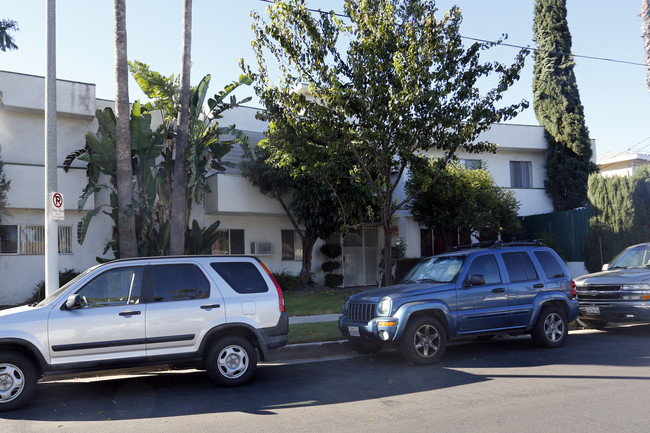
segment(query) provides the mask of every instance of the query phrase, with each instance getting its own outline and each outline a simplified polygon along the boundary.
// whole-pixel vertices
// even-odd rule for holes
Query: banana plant
[[[154,101],[142,104],[137,100],[133,105],[130,122],[132,155],[134,179],[134,199],[128,211],[135,213],[138,251],[139,256],[163,255],[167,253],[169,244],[169,211],[172,198],[171,182],[173,175],[174,156],[175,124],[178,107],[178,84],[174,76],[166,77],[150,69],[144,63],[130,63],[132,73],[144,93]],[[186,187],[187,191],[186,220],[189,225],[192,200],[200,204],[209,190],[205,176],[212,170],[224,171],[230,164],[222,160],[236,142],[247,141],[247,136],[232,125],[223,127],[217,121],[224,111],[248,102],[250,97],[239,102],[230,94],[241,85],[249,85],[251,81],[244,75],[208,100],[208,111],[203,110],[210,79],[208,74],[192,90],[190,98],[191,103],[190,138],[185,154],[187,169]],[[96,133],[87,132],[85,147],[69,154],[63,163],[66,173],[75,159],[86,162],[87,183],[78,202],[78,209],[82,211],[90,195],[106,189],[109,194],[109,203],[101,205],[87,213],[77,227],[77,237],[80,244],[84,241],[92,219],[101,212],[110,216],[116,227],[118,222],[115,175],[116,171],[115,116],[111,108],[96,111],[99,126]],[[187,232],[186,253],[210,253],[212,243],[216,242],[218,222],[202,229],[195,220]],[[163,113],[163,122],[155,131],[151,129],[151,113],[155,109]],[[107,244],[103,254],[112,249],[118,258],[118,232],[114,229],[114,239]],[[222,140],[223,135],[229,135],[232,139]]]

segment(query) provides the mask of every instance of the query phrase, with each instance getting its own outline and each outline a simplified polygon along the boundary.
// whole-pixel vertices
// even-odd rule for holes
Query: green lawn
[[[322,291],[285,291],[284,294],[286,310],[290,316],[300,316],[324,314],[332,314],[341,313],[343,304],[348,296],[356,292],[352,290],[340,290]],[[307,343],[314,342],[339,340],[343,338],[339,330],[337,321],[315,323],[293,324],[289,326],[289,344]]]
[[[315,291],[311,292],[305,291],[296,292],[290,291],[284,292],[286,310],[290,316],[296,316],[341,313],[343,304],[346,298],[356,292],[348,290],[332,290],[330,291]]]
[[[315,323],[293,324],[289,326],[289,332],[288,336],[289,340],[289,344],[306,343],[339,340],[343,338],[338,328],[338,322],[321,322],[319,323]]]

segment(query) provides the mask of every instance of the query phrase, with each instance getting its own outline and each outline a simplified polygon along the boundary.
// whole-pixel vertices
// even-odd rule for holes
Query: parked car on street
[[[579,321],[585,326],[593,328],[601,328],[614,323],[650,323],[650,242],[628,247],[612,260],[611,264],[605,264],[602,271],[582,276],[575,280],[577,296],[579,303]]]
[[[497,243],[487,248],[473,247],[461,249],[424,259],[414,266],[398,285],[361,292],[350,296],[346,301],[339,322],[339,329],[344,336],[364,350],[371,351],[387,346],[398,346],[406,359],[414,364],[430,364],[442,359],[448,341],[472,337],[487,337],[504,333],[515,334],[529,333],[536,344],[545,347],[558,347],[564,344],[568,335],[568,324],[578,316],[578,303],[572,290],[569,271],[558,255],[540,242]]]
[[[27,402],[35,391],[38,378],[46,375],[96,370],[169,364],[205,369],[210,379],[223,386],[241,385],[251,378],[259,360],[267,359],[269,350],[287,344],[288,320],[281,289],[266,267],[255,257],[184,256],[128,259],[112,261],[89,269],[39,303],[0,311],[0,411],[14,409]]]

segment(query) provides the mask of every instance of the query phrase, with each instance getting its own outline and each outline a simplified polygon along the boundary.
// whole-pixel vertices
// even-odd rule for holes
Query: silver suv
[[[35,391],[38,379],[44,375],[129,367],[169,364],[205,369],[213,381],[224,386],[240,385],[248,381],[254,373],[258,359],[267,360],[269,350],[287,344],[288,320],[280,287],[265,266],[255,257],[186,256],[118,260],[89,269],[38,304],[0,311],[0,411],[13,409],[27,402]]]
[[[603,328],[609,323],[650,323],[650,243],[644,243],[628,247],[612,260],[611,264],[604,264],[602,272],[585,275],[575,279],[577,298],[580,304],[579,321],[584,325],[591,328]]]

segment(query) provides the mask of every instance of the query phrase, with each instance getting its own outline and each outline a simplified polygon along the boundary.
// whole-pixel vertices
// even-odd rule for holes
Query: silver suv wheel
[[[23,372],[16,365],[5,363],[0,363],[0,402],[5,403],[13,400],[19,397],[24,388],[25,385]]]
[[[26,357],[20,353],[14,352],[0,352],[0,411],[10,410],[23,404],[32,396],[36,389],[37,373],[31,361]]]
[[[219,354],[217,359],[218,367],[222,375],[230,379],[235,379],[241,377],[247,370],[249,366],[249,360],[247,352],[242,347],[235,345],[231,345],[224,348]]]
[[[257,354],[254,347],[250,341],[244,337],[238,336],[224,336],[215,341],[208,350],[206,358],[206,369],[208,374],[213,381],[223,386],[235,386],[243,384],[251,378],[256,368],[257,360]]]

